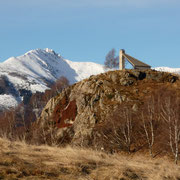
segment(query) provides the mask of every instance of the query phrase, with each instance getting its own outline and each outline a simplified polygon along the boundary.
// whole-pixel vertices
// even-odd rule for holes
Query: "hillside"
[[[101,180],[110,179],[114,180],[118,179],[123,180],[138,180],[142,179],[153,180],[162,180],[166,179],[171,180],[178,180],[180,177],[180,167],[173,164],[168,158],[164,158],[152,159],[146,156],[141,155],[135,156],[125,156],[122,154],[116,154],[112,155],[99,151],[89,149],[70,147],[61,148],[45,146],[41,146],[29,145],[23,142],[16,141],[12,142],[4,138],[0,138],[0,179],[20,179],[24,180],[31,179],[46,179],[81,180],[87,179],[96,180]]]
[[[34,125],[33,132],[34,141],[42,143],[61,143],[85,146],[92,146],[100,149],[102,148],[108,151],[121,150],[131,148],[127,151],[137,151],[142,146],[148,148],[144,144],[146,140],[144,133],[143,126],[142,115],[148,120],[152,115],[155,122],[154,121],[158,137],[155,139],[158,139],[155,148],[156,153],[163,151],[161,148],[167,148],[157,143],[165,140],[160,139],[169,135],[168,134],[167,123],[162,118],[167,116],[167,114],[163,114],[167,108],[165,105],[168,97],[169,97],[172,103],[168,105],[172,110],[172,114],[178,114],[180,91],[179,87],[180,84],[179,77],[169,73],[154,71],[156,70],[125,70],[123,71],[112,71],[91,77],[75,84],[66,89],[60,94],[49,101],[42,112],[41,116]],[[126,127],[128,118],[132,118],[133,133],[136,138],[129,148],[128,145],[122,137],[124,137],[123,133],[128,133],[126,128],[122,131],[121,126]],[[117,136],[121,137],[118,146],[117,138],[108,136],[109,133],[112,132],[112,136],[116,129],[111,129],[108,127],[119,128]],[[152,111],[148,111],[147,107],[154,109],[152,114],[148,114]],[[112,138],[117,142],[111,145]],[[165,132],[158,132],[163,128]],[[163,142],[166,146],[169,142]],[[108,139],[103,140],[103,136]]]

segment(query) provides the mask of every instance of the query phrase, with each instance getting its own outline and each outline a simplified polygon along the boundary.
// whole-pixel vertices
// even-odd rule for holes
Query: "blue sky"
[[[21,0],[0,0],[0,62],[1,62],[12,56],[19,56],[32,49],[41,48],[50,48],[54,50],[65,58],[75,61],[90,61],[103,64],[105,57],[109,50],[115,48],[118,54],[119,49],[125,49],[127,53],[155,67],[159,66],[180,67],[180,0],[33,0],[29,1]]]

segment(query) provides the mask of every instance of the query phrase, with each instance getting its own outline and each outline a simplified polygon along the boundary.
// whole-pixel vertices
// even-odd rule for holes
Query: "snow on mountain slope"
[[[83,79],[87,78],[91,75],[96,75],[100,73],[104,73],[105,71],[104,65],[103,67],[102,65],[91,62],[74,62],[67,60],[65,60],[69,65],[72,69],[74,69],[76,75],[75,76],[75,80],[77,81],[81,81]]]
[[[154,68],[155,70],[160,71],[168,72],[173,73],[180,74],[180,68],[176,68],[162,67],[158,67]]]
[[[15,58],[11,58],[6,61],[5,62],[0,64],[0,70],[1,72],[5,71],[10,73],[15,72],[24,76],[30,79],[33,78],[35,81],[40,79],[39,83],[42,83],[41,80],[45,79],[51,82],[55,81],[55,80],[61,76],[63,76],[67,77],[71,84],[88,77],[93,74],[103,73],[105,71],[103,66],[95,63],[89,62],[73,62],[68,60],[64,60],[60,55],[56,54],[53,50],[47,49],[43,50],[40,49],[34,50],[28,52],[24,55]],[[43,82],[43,85],[47,85],[45,84]]]
[[[5,94],[4,95],[0,95],[0,109],[3,110],[8,108],[12,108],[18,105],[18,102],[14,96]]]
[[[60,55],[54,52],[53,50],[49,49],[41,50],[43,49],[35,49],[37,50],[32,50],[21,56],[17,57],[12,57],[0,64],[0,81],[2,81],[5,87],[2,87],[2,82],[0,85],[0,89],[1,101],[4,102],[6,101],[2,100],[4,94],[4,99],[8,100],[7,95],[12,95],[10,96],[15,98],[11,102],[14,102],[14,105],[17,105],[23,98],[23,93],[25,89],[25,94],[31,92],[33,93],[37,91],[43,92],[47,89],[49,84],[53,82],[62,76],[65,76],[69,80],[70,84],[72,84],[85,78],[87,78],[91,75],[93,75],[105,72],[104,66],[98,64],[90,62],[71,62],[73,61],[63,59]],[[11,86],[10,90],[7,88],[5,88],[9,83]],[[9,106],[7,103],[7,107],[12,107],[12,103]],[[1,91],[2,88],[2,92]]]

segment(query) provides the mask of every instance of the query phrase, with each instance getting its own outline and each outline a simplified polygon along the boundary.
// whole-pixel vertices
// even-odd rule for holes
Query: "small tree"
[[[62,92],[63,89],[69,86],[69,81],[66,77],[62,76],[60,78],[56,80],[56,82],[52,85],[51,90],[51,92],[53,93],[53,97],[54,96]]]
[[[168,144],[169,144],[171,151],[174,156],[175,163],[177,164],[179,158],[180,146],[179,148],[180,140],[180,110],[179,112],[180,104],[180,100],[177,96],[176,92],[170,91],[165,94],[166,96],[163,101],[162,103],[161,110],[161,115],[163,119],[167,126],[169,138]]]
[[[104,63],[106,68],[117,68],[119,65],[119,56],[114,55],[116,54],[116,52],[114,48],[111,50],[110,50],[106,56],[105,61]]]
[[[156,122],[159,118],[157,111],[156,113],[157,108],[156,106],[157,102],[155,102],[155,99],[153,95],[147,102],[146,101],[145,107],[142,112],[141,115],[143,126],[143,127],[145,134],[146,140],[148,144],[150,156],[153,157],[153,153],[152,151],[155,139],[155,123],[158,123]]]
[[[132,138],[133,132],[132,117],[131,111],[128,109],[124,109],[124,111],[122,111],[122,116],[124,120],[124,122],[122,124],[121,128],[120,128],[122,133],[124,137],[122,140],[126,147],[127,147],[128,153],[132,152],[131,151],[130,148],[131,150]]]

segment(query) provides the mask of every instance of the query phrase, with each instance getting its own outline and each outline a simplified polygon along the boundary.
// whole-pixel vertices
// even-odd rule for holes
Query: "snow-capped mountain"
[[[35,49],[37,50],[32,50],[21,56],[17,57],[12,57],[0,64],[0,110],[4,107],[9,108],[15,106],[22,101],[23,97],[30,93],[35,93],[36,91],[43,92],[47,89],[49,84],[55,81],[62,76],[65,76],[69,80],[70,84],[72,84],[85,78],[87,78],[91,75],[93,75],[105,72],[103,65],[98,64],[90,62],[73,62],[69,60],[64,59],[58,54],[53,51],[54,50],[48,49],[43,50],[41,49]]]
[[[27,96],[38,91],[39,92],[44,92],[49,86],[52,83],[62,76],[66,77],[69,81],[71,85],[72,84],[83,79],[87,78],[92,75],[94,75],[105,72],[106,70],[103,65],[98,64],[91,62],[75,62],[62,58],[62,56],[56,53],[52,50],[47,48],[43,50],[41,49],[32,50],[19,57],[12,57],[0,64],[0,110],[10,108],[16,106]],[[180,68],[157,67],[156,70],[163,71],[171,72],[180,74]]]

